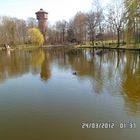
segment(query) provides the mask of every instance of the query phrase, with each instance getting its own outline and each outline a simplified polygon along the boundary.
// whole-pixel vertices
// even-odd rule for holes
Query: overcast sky
[[[88,11],[92,8],[92,1],[94,0],[0,0],[0,16],[4,16],[4,15],[8,16],[15,17],[26,20],[28,17],[34,17],[35,19],[35,12],[42,8],[49,13],[48,18],[49,16],[49,22],[52,24],[57,21],[63,19],[68,20],[73,16],[75,15],[77,11],[87,12]],[[104,3],[104,5],[110,0],[100,0],[103,5]]]

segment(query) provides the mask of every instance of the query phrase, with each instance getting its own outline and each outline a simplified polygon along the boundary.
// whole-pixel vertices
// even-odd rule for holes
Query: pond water
[[[43,50],[39,49],[37,50],[2,51],[0,53],[0,140],[94,140],[139,140],[140,136],[140,54],[135,52],[123,52],[109,51],[99,55],[93,53],[92,50],[79,50],[75,52],[70,52],[53,49]],[[76,71],[76,75],[72,73]]]

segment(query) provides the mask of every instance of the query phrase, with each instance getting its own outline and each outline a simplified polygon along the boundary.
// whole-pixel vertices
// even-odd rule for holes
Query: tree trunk
[[[91,34],[92,44],[94,47],[94,33],[92,31]]]
[[[120,45],[120,30],[121,29],[117,28],[117,38],[118,42],[117,43],[117,47],[121,46]]]

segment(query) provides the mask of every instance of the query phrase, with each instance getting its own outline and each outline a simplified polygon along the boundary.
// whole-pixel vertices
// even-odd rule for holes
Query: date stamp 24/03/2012
[[[126,129],[124,128],[128,129],[132,129],[136,128],[136,123],[132,122],[122,122],[118,123],[110,122],[101,122],[103,123],[97,122],[92,122],[90,123],[84,122],[81,123],[81,128],[86,129],[86,128],[89,129],[114,129],[115,128]]]

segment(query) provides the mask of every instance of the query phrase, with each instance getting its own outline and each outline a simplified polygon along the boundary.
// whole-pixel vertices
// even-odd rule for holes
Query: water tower
[[[47,23],[48,17],[48,13],[42,9],[39,10],[39,11],[35,13],[38,21],[38,26],[40,30],[44,36],[44,37],[46,41],[46,37]]]

